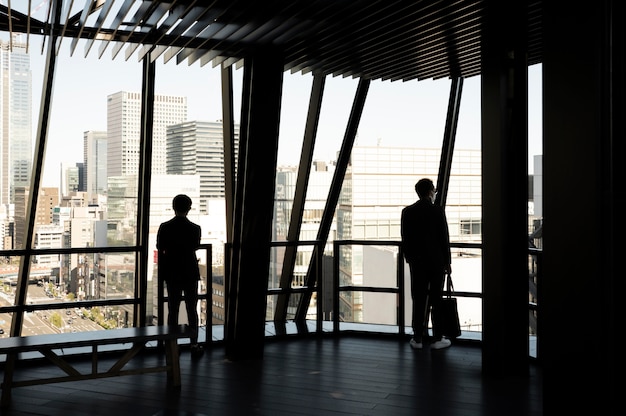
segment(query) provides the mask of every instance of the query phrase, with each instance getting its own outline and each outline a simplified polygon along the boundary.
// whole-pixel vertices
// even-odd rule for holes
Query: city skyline
[[[92,57],[70,57],[66,46],[62,45],[57,61],[56,78],[53,98],[55,110],[51,115],[43,186],[53,186],[61,162],[82,162],[82,139],[85,131],[106,131],[106,96],[121,91],[138,92],[141,88],[141,63],[125,60],[119,57],[114,61],[106,54],[100,59]],[[450,82],[446,79],[405,83],[385,81],[372,81],[357,135],[357,144],[408,147],[440,147],[442,143]],[[188,98],[188,121],[216,121],[222,118],[221,108],[220,69],[196,64],[189,66],[172,62],[164,64],[160,58],[157,62],[155,93],[161,95],[180,95]],[[332,161],[341,145],[358,79],[327,77],[314,155],[317,160]],[[311,74],[284,74],[284,79],[278,159],[279,165],[298,165],[312,81]],[[472,77],[464,81],[464,88],[457,134],[456,147],[460,149],[480,149],[480,77]],[[541,65],[529,66],[529,173],[533,173],[532,157],[542,153],[541,120]],[[33,132],[36,133],[45,56],[41,54],[40,39],[34,36],[31,40],[31,69],[33,73]],[[235,122],[239,123],[242,68],[233,70]]]

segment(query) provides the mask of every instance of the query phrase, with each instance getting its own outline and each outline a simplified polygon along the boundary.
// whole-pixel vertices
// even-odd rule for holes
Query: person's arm
[[[441,225],[443,236],[443,242],[444,258],[446,261],[446,265],[444,269],[445,273],[452,274],[451,263],[451,255],[450,244],[449,229],[445,212],[444,208],[442,206],[441,211],[441,217],[442,225]]]
[[[403,255],[406,261],[409,262],[412,260],[410,251],[411,249],[410,238],[409,221],[408,216],[406,208],[402,210],[401,217],[401,244],[403,252]]]
[[[163,233],[164,233],[163,229],[163,225],[161,224],[159,227],[157,234],[156,245],[157,251],[160,255],[162,250],[164,249],[163,244]]]

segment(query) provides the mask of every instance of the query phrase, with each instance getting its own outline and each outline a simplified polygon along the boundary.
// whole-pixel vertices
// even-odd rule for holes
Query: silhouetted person
[[[401,225],[402,247],[405,258],[410,267],[411,291],[413,302],[412,314],[413,338],[409,341],[412,348],[420,350],[423,346],[423,339],[427,333],[428,308],[431,307],[434,341],[430,348],[437,349],[447,348],[451,345],[451,341],[445,338],[438,327],[439,319],[439,306],[442,296],[445,273],[451,273],[451,259],[448,227],[444,209],[434,203],[436,191],[433,182],[429,179],[425,178],[419,180],[414,187],[420,199],[413,204],[404,208],[401,215]]]
[[[200,245],[201,229],[199,225],[195,224],[188,219],[187,215],[191,208],[192,202],[188,196],[183,194],[173,197],[173,206],[175,217],[160,225],[157,236],[158,264],[158,270],[159,278],[166,283],[168,295],[168,325],[178,325],[180,305],[184,294],[188,322],[192,332],[190,339],[192,355],[199,356],[203,353],[202,348],[198,343],[198,334],[199,320],[197,311],[198,295],[198,284],[200,277],[198,262],[196,251]]]

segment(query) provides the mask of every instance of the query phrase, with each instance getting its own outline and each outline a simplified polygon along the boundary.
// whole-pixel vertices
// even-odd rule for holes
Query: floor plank
[[[489,415],[526,416],[542,415],[542,381],[540,369],[531,363],[529,377],[500,379],[485,377],[481,370],[481,349],[477,346],[469,344],[454,345],[445,351],[412,350],[406,342],[393,337],[367,337],[346,335],[339,338],[307,338],[270,341],[266,343],[263,360],[230,361],[225,359],[223,346],[213,345],[201,359],[192,359],[187,349],[181,355],[182,388],[176,392],[166,387],[165,372],[18,388],[14,389],[12,406],[1,411],[2,416],[53,415],[125,416],[284,415],[390,416],[416,415],[475,416]],[[53,372],[54,366],[26,364],[17,368],[20,374]],[[147,366],[164,361],[164,354],[149,352],[140,357]],[[113,358],[104,358],[101,365],[114,362]],[[87,370],[91,363],[86,359],[81,365]]]

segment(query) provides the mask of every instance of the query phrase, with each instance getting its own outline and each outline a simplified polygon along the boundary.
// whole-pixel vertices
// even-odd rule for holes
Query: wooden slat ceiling
[[[267,47],[274,47],[283,52],[285,71],[369,79],[396,80],[432,79],[461,76],[468,77],[480,74],[480,48],[484,0],[418,1],[396,0],[213,0],[140,1],[136,0],[40,0],[13,1],[0,5],[0,31],[27,34],[27,44],[32,35],[42,35],[45,43],[53,33],[69,44],[70,54],[104,57],[108,54],[113,59],[142,59],[151,51],[151,59],[169,62],[206,65],[230,65],[238,63],[252,52]],[[541,1],[528,1],[528,64],[541,63]],[[54,24],[54,9],[57,4],[62,4],[58,22]]]

